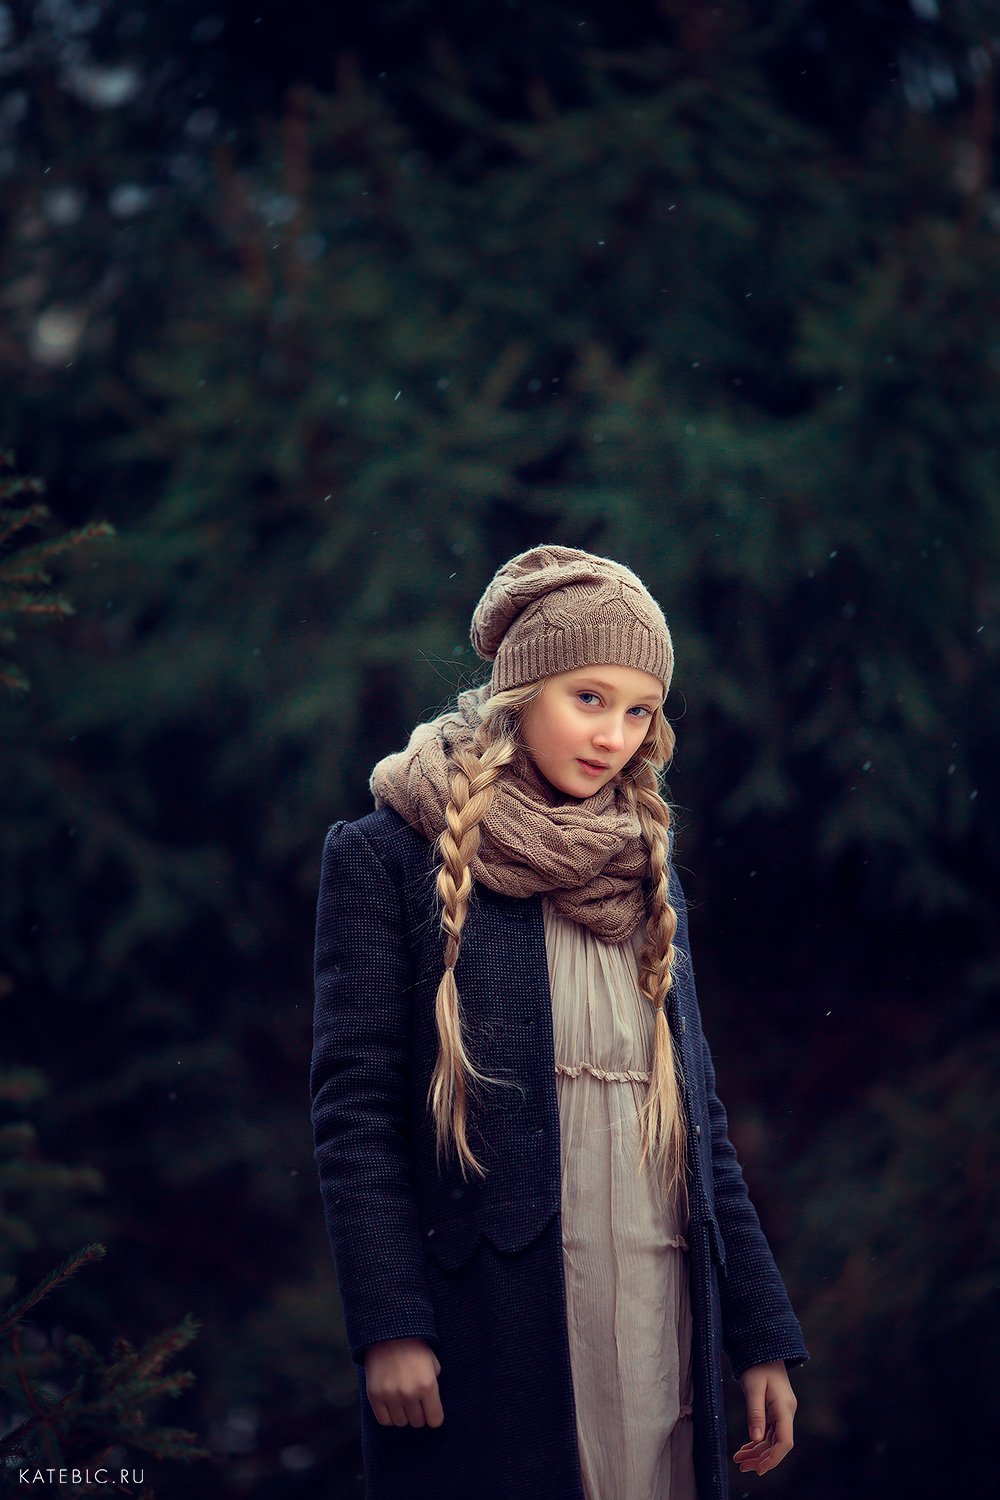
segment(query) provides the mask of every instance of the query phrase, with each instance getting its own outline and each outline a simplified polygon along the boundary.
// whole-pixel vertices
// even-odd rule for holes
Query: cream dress
[[[652,1051],[653,1013],[637,984],[643,927],[621,945],[604,944],[587,928],[561,916],[543,896],[544,923],[553,1012],[557,1090],[561,1135],[563,1249],[571,1361],[577,1409],[578,1441],[586,1500],[696,1500],[692,1447],[691,1313],[685,1228],[657,1195],[648,1158],[639,1175],[638,1110],[645,1097]]]

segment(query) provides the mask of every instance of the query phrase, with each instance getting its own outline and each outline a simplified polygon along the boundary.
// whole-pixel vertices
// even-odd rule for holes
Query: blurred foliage
[[[0,1103],[5,1117],[0,1125],[0,1187],[3,1193],[0,1202],[0,1298],[11,1295],[18,1279],[10,1269],[16,1258],[36,1251],[63,1218],[68,1206],[80,1193],[104,1191],[105,1183],[101,1173],[89,1166],[73,1166],[47,1159],[39,1149],[38,1132],[33,1122],[23,1118],[5,1118],[44,1097],[49,1092],[45,1077],[36,1069],[19,1067],[0,1073]]]
[[[976,1488],[983,1463],[977,1435],[997,1430],[1000,1408],[992,1372],[990,1328],[994,1327],[1000,1280],[994,1248],[1000,1237],[1000,1210],[991,1145],[1000,1130],[1000,1039],[960,1039],[945,1055],[928,1057],[908,1075],[904,1087],[877,1086],[862,1107],[831,1121],[813,1148],[796,1161],[784,1184],[790,1201],[798,1205],[786,1259],[787,1274],[799,1287],[802,1312],[819,1347],[836,1351],[836,1360],[819,1365],[809,1381],[810,1427],[830,1444],[884,1454],[884,1476],[891,1493],[922,1493],[927,1469],[947,1463],[956,1494]],[[914,1444],[914,1414],[934,1399],[921,1442]],[[889,1379],[873,1382],[867,1372],[890,1371]],[[970,1435],[956,1444],[955,1433]]]
[[[169,1323],[180,1288],[212,1287],[196,1388],[239,1493],[328,1493],[328,1470],[355,1474],[354,1371],[335,1358],[342,1335],[320,1218],[306,1114],[312,917],[324,827],[367,810],[370,765],[483,669],[467,641],[471,605],[511,552],[547,539],[588,547],[631,563],[665,605],[678,656],[669,708],[679,739],[671,780],[701,985],[723,1084],[801,1298],[858,1252],[820,1250],[815,1226],[830,1212],[860,1226],[838,1151],[868,1184],[875,1168],[848,1145],[893,1098],[916,1101],[959,1085],[948,1060],[976,1051],[994,996],[998,686],[997,380],[1000,373],[1000,198],[994,185],[997,5],[773,3],[494,6],[390,0],[346,15],[305,5],[61,3],[0,10],[0,203],[10,230],[0,246],[0,372],[9,395],[0,435],[47,484],[67,525],[113,517],[100,550],[63,553],[77,613],[17,642],[32,691],[0,702],[4,963],[36,1001],[10,1018],[9,1044],[54,1075],[54,1128],[75,1133],[114,1186],[106,1206],[76,1216],[77,1231],[127,1245],[121,1315]],[[849,1450],[845,1349],[820,1295],[810,1306],[818,1428],[833,1455]],[[891,1196],[929,1248],[913,1307],[930,1307],[945,1272],[901,1136],[891,1136]],[[860,1394],[900,1376],[891,1303],[870,1297]],[[837,1463],[796,1456],[796,1475],[821,1500],[839,1495]],[[959,1122],[947,1109],[926,1119],[942,1151]],[[911,1373],[925,1407],[934,1377],[926,1363]],[[883,1493],[875,1459],[854,1487]]]
[[[124,1336],[113,1339],[113,1357],[105,1359],[91,1340],[60,1325],[46,1330],[38,1326],[36,1308],[81,1269],[106,1255],[105,1245],[93,1242],[75,1250],[0,1313],[0,1484],[14,1490],[21,1470],[67,1470],[71,1483],[52,1483],[59,1495],[93,1490],[90,1479],[72,1481],[73,1472],[98,1475],[93,1482],[108,1490],[155,1500],[154,1488],[144,1483],[143,1459],[189,1461],[210,1456],[187,1430],[149,1422],[146,1407],[162,1395],[177,1396],[192,1383],[190,1370],[164,1374],[164,1364],[194,1337],[199,1325],[191,1317],[151,1338],[137,1351]],[[30,1263],[30,1253],[41,1248],[40,1223],[51,1220],[54,1238],[65,1232],[65,1219],[72,1214],[76,1195],[105,1187],[101,1174],[88,1167],[71,1167],[45,1158],[32,1120],[1,1118],[0,1123],[0,1296],[11,1296],[19,1280],[11,1267]],[[35,1069],[16,1068],[0,1074],[0,1104],[4,1116],[47,1094],[46,1079]]]
[[[96,522],[57,537],[11,548],[11,539],[26,527],[40,525],[50,517],[49,508],[37,500],[26,507],[10,503],[25,493],[43,493],[45,483],[38,477],[1,472],[14,468],[14,454],[9,450],[0,450],[0,550],[0,601],[0,641],[6,646],[17,640],[12,621],[20,617],[65,616],[73,613],[73,606],[65,596],[56,594],[51,590],[52,575],[46,571],[46,563],[58,554],[99,536],[115,534],[109,523]],[[0,662],[0,685],[14,694],[29,691],[29,681],[14,662]]]

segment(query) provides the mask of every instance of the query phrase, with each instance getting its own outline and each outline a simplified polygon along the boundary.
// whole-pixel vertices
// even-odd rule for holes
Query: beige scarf
[[[603,941],[616,944],[630,938],[645,914],[644,880],[649,877],[649,859],[637,816],[629,808],[616,779],[582,800],[560,792],[543,777],[525,751],[519,750],[514,760],[500,772],[490,807],[479,825],[480,844],[469,865],[473,879],[502,894],[522,898],[544,891],[561,914],[588,927]],[[445,810],[450,797],[449,752],[452,747],[470,747],[489,690],[486,685],[459,693],[456,708],[415,727],[405,750],[385,756],[375,767],[368,782],[377,807],[389,804],[432,843],[445,829]]]

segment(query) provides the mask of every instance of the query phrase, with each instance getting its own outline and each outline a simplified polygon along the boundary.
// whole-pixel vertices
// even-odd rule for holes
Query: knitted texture
[[[619,942],[631,936],[645,916],[644,880],[649,874],[649,852],[643,840],[638,815],[629,807],[616,777],[587,798],[567,798],[550,785],[526,753],[520,753],[497,780],[491,803],[478,825],[478,845],[469,866],[473,879],[499,892],[521,898],[548,891],[561,914],[590,928],[604,942]],[[460,693],[457,708],[413,728],[407,748],[383,758],[373,769],[369,783],[377,808],[389,804],[431,843],[444,831],[450,792],[450,751],[470,747],[489,689],[482,687]]]
[[[464,1183],[454,1162],[439,1173],[425,1098],[438,1051],[433,1002],[441,973],[433,849],[389,807],[331,828],[324,844],[316,927],[314,1032],[310,1087],[316,1163],[351,1355],[357,1364],[368,1500],[519,1500],[542,1493],[550,1500],[582,1500],[567,1333],[561,1226],[561,1159],[551,1005],[541,896],[518,901],[481,887],[470,915],[456,971],[467,1029],[482,1068],[517,1083],[474,1104],[470,1128],[488,1176]],[[700,1019],[692,964],[684,964],[668,997],[668,1019],[684,1071],[691,1215],[688,1234],[693,1322],[695,1457],[699,1500],[724,1500],[728,1489],[722,1349],[736,1376],[752,1363],[781,1359],[799,1365],[808,1353],[731,1144]],[[421,1337],[438,1353],[444,1422],[439,1429],[381,1427],[364,1392],[363,1351],[375,1341]],[[689,953],[685,898],[671,861],[670,900],[678,914],[677,943]]]
[[[671,681],[674,657],[670,633],[661,609],[634,571],[617,561],[562,545],[542,544],[515,556],[499,568],[475,608],[469,635],[479,657],[494,663],[489,688],[493,694],[549,675],[597,664],[621,665],[650,673],[661,681],[666,697]]]

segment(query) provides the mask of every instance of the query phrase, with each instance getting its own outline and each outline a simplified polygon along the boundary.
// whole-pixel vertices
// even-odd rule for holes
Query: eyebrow
[[[617,691],[612,685],[600,679],[589,676],[580,680],[575,686],[582,687],[584,683],[588,681],[608,692],[613,694]],[[640,702],[659,704],[662,700],[656,695],[651,693],[645,695],[641,698],[636,699]]]

